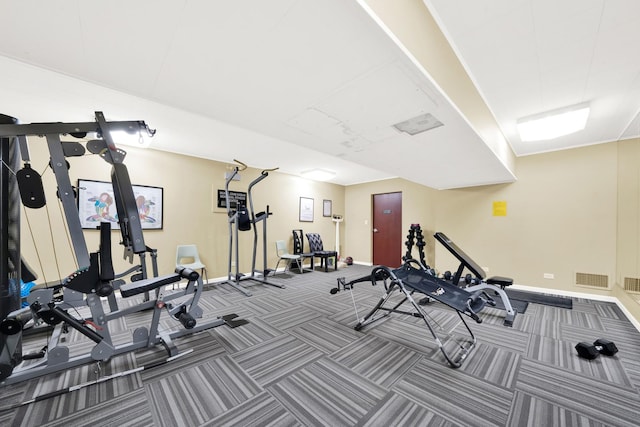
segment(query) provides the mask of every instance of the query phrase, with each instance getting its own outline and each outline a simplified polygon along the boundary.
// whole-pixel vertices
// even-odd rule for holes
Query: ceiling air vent
[[[624,290],[628,292],[639,293],[640,293],[640,278],[635,278],[625,277],[624,280]]]
[[[599,288],[608,288],[608,275],[603,275],[584,273],[576,273],[576,284],[578,285],[594,287]]]
[[[405,132],[411,135],[415,135],[444,125],[437,119],[431,114],[426,113],[393,125],[396,129],[402,132]]]

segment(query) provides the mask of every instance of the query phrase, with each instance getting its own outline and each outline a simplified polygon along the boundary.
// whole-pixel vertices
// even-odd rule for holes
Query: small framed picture
[[[299,212],[299,222],[313,222],[314,218],[314,198],[300,197]]]
[[[332,215],[332,201],[330,200],[323,200],[323,217],[331,217]]]

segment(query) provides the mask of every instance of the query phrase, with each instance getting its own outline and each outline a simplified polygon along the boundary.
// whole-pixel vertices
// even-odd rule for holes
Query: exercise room
[[[0,35],[0,219],[2,272],[0,286],[0,426],[523,426],[580,425],[637,426],[640,403],[640,60],[632,47],[640,44],[640,4],[630,0],[481,2],[469,0],[290,0],[231,2],[37,2],[3,2]]]

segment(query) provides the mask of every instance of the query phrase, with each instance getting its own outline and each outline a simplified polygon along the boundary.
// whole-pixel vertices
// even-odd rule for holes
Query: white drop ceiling
[[[466,1],[424,0],[492,111],[515,152],[519,156],[592,144],[609,142],[640,136],[640,2],[633,0],[516,0]],[[585,131],[541,143],[524,143],[520,141],[515,125],[518,118],[577,104],[587,101],[592,107]]]
[[[232,163],[234,157],[255,168],[280,167],[280,171],[296,175],[316,167],[337,172],[332,182],[345,185],[397,177],[439,189],[454,188],[515,181],[517,175],[503,154],[510,151],[517,156],[619,140],[640,135],[640,53],[640,2],[629,0],[552,1],[546,0],[457,0],[415,0],[434,17],[496,121],[494,133],[503,136],[504,146],[498,149],[477,132],[463,107],[455,104],[405,47],[398,45],[364,1],[326,0],[149,1],[0,0],[3,24],[0,28],[0,112],[27,122],[91,120],[96,109],[112,120],[144,120],[159,131],[152,143],[153,148]],[[514,131],[517,118],[585,101],[591,102],[592,110],[586,131],[540,144],[522,143]],[[444,125],[415,135],[400,131],[392,125],[428,113]]]

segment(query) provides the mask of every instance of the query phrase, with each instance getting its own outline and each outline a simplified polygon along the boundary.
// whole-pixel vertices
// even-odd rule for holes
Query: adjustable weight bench
[[[461,262],[452,279],[454,285],[459,284],[462,278],[462,274],[466,268],[478,279],[478,283],[464,288],[470,292],[485,289],[489,289],[494,291],[500,296],[506,311],[506,316],[504,322],[504,326],[512,326],[518,312],[511,305],[509,298],[504,289],[513,284],[513,279],[508,277],[494,276],[486,279],[486,274],[482,268],[476,263],[460,248],[442,232],[436,232],[433,237],[439,242],[453,255]]]
[[[355,326],[355,330],[360,330],[366,326],[393,313],[399,313],[422,318],[425,324],[449,365],[454,368],[459,368],[475,346],[476,338],[462,315],[470,317],[478,323],[483,321],[477,314],[484,308],[486,303],[484,291],[479,290],[474,293],[431,275],[417,260],[409,259],[401,267],[393,269],[383,266],[378,266],[374,268],[369,278],[374,286],[379,280],[384,282],[385,292],[374,308]],[[456,340],[460,350],[455,357],[447,351],[434,326],[430,323],[429,319],[433,320],[413,297],[414,291],[423,294],[454,309],[467,330],[469,336],[463,344]],[[362,277],[346,284],[344,278],[338,279],[338,287],[331,290],[332,295],[339,292],[340,288],[352,290],[354,284],[359,282],[366,281],[367,277]],[[391,307],[385,306],[389,301],[395,290],[403,294],[403,299]],[[409,302],[415,311],[405,311],[399,309],[405,302]],[[447,333],[448,337],[453,337],[451,333]],[[385,313],[376,315],[380,311]]]

